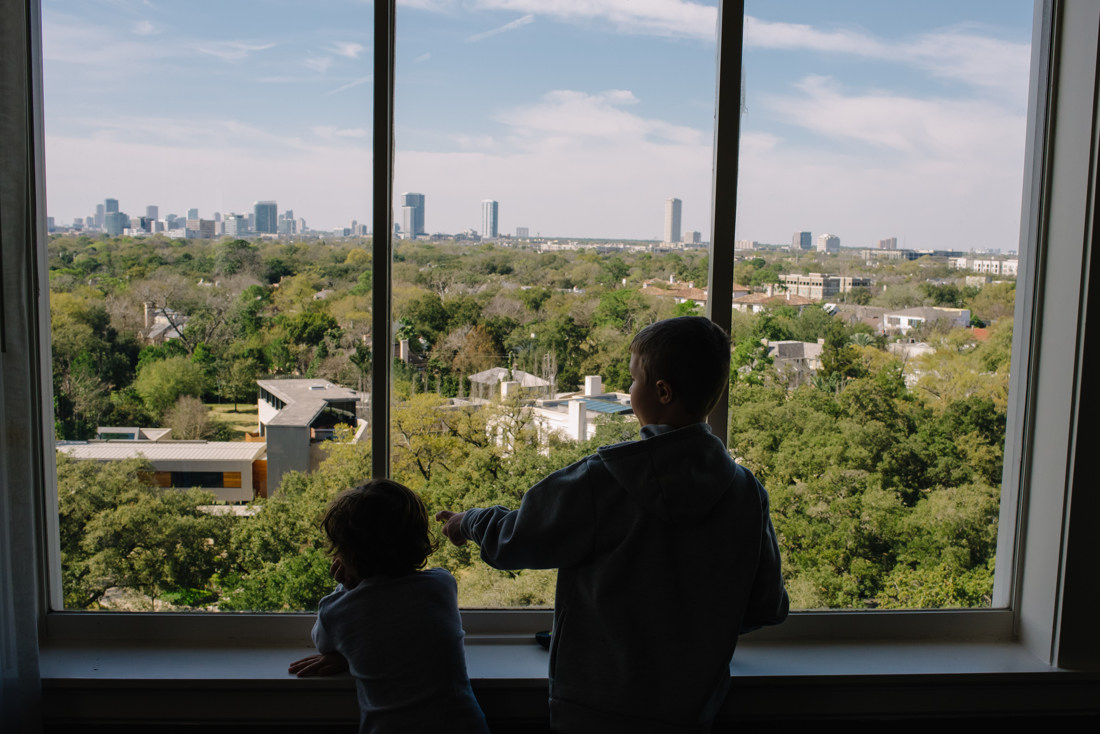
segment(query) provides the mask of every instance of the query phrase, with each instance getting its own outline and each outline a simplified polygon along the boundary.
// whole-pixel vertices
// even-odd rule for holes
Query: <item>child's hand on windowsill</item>
[[[321,654],[315,654],[291,663],[288,668],[288,672],[299,677],[307,677],[334,675],[348,671],[349,666],[346,659],[339,652],[332,652]]]

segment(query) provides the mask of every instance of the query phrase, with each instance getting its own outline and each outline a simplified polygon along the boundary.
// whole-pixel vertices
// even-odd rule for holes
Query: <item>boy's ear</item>
[[[659,402],[665,405],[669,404],[673,398],[673,394],[671,386],[668,382],[662,379],[657,381],[655,385]]]

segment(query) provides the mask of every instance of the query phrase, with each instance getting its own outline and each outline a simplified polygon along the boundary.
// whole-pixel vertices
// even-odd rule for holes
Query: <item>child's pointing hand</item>
[[[461,523],[465,513],[461,512],[455,513],[447,510],[443,510],[436,513],[435,518],[438,521],[444,523],[442,530],[443,534],[456,546],[460,546],[465,544],[466,540],[461,531]]]

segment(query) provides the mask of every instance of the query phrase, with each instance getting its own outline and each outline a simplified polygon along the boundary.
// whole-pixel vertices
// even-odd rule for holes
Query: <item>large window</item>
[[[731,329],[735,345],[729,402],[711,418],[735,455],[769,486],[793,602],[800,609],[1005,607],[1009,573],[994,604],[996,545],[1012,548],[1011,502],[1001,511],[1001,480],[1009,406],[1025,398],[1026,380],[1009,394],[1017,274],[1032,254],[1018,244],[1032,16],[1027,3],[936,5],[916,15],[870,3],[830,7],[748,3],[738,24],[726,17],[725,42],[741,34],[736,56],[723,55],[718,115],[714,106],[717,2],[670,3],[662,10],[594,6],[582,12],[542,5],[401,6],[396,17],[393,165],[366,173],[390,107],[368,103],[387,89],[370,75],[369,47],[385,41],[359,3],[312,10],[263,4],[211,29],[201,6],[186,13],[136,3],[107,18],[92,5],[49,0],[44,7],[46,157],[55,426],[62,441],[86,440],[101,426],[170,427],[169,439],[267,440],[270,454],[253,466],[256,505],[242,512],[210,511],[210,497],[193,492],[182,521],[207,528],[199,572],[172,576],[175,529],[130,527],[129,548],[103,555],[96,524],[162,516],[162,494],[129,486],[150,473],[140,465],[98,481],[68,461],[59,466],[62,568],[66,607],[308,611],[331,584],[316,518],[331,494],[371,472],[390,474],[422,493],[433,510],[518,501],[528,485],[600,444],[638,435],[625,398],[627,343],[641,325],[676,314],[707,313]],[[433,561],[456,572],[465,606],[549,606],[553,597],[553,572],[495,573],[465,549],[442,548]],[[329,402],[317,415],[301,395],[287,402],[262,387],[277,379],[321,379],[357,392],[356,402]],[[135,577],[126,558],[151,549],[166,567]],[[150,605],[102,604],[134,584]],[[393,221],[371,210],[370,194],[389,202]],[[248,407],[262,378],[257,414]]]

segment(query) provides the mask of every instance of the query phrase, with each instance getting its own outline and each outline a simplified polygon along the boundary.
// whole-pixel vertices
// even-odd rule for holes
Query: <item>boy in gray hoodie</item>
[[[767,493],[749,471],[737,465],[704,421],[724,391],[729,372],[730,344],[728,335],[706,318],[682,317],[651,324],[636,335],[630,347],[631,405],[641,425],[642,440],[611,445],[545,478],[525,494],[518,510],[495,507],[437,513],[445,535],[458,546],[471,539],[480,546],[482,559],[496,569],[559,568],[550,654],[550,719],[554,732],[707,732],[724,699],[730,682],[729,666],[739,633],[785,620],[788,608],[775,534],[769,517]]]

